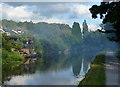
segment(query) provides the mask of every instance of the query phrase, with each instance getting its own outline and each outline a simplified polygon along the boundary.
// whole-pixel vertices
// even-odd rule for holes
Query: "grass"
[[[97,55],[93,62],[91,64],[91,68],[85,76],[85,77],[80,83],[78,87],[81,87],[83,85],[105,85],[105,67],[104,69],[105,56],[103,55]]]

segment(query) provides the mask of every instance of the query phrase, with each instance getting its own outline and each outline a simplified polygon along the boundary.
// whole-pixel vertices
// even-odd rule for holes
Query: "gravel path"
[[[120,61],[119,63],[118,58],[116,58],[112,52],[108,52],[110,53],[106,53],[106,57],[105,61],[106,65],[105,63],[106,75],[106,85],[117,85],[118,86],[119,85],[120,86],[119,82],[120,82],[119,78],[120,66],[119,68],[120,64]]]

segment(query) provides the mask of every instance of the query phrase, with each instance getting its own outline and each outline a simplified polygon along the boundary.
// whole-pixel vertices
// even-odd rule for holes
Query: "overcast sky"
[[[72,3],[74,2],[59,2],[61,3],[55,2],[37,2],[19,2],[9,2],[4,2],[0,4],[0,8],[1,6],[2,8],[0,11],[1,14],[2,12],[2,18],[0,18],[1,19],[5,19],[17,21],[25,21],[42,22],[55,23],[59,23],[70,24],[68,25],[72,26],[73,22],[79,22],[81,27],[83,22],[85,18],[88,24],[89,28],[89,29],[93,30],[97,30],[95,29],[99,28],[99,23],[100,25],[101,21],[98,17],[98,19],[92,19],[91,16],[91,12],[90,14],[89,9],[92,5],[96,4],[98,5],[101,3],[99,2],[78,2]]]

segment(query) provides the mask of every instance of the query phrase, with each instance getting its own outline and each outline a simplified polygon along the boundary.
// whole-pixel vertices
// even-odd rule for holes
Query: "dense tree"
[[[86,20],[84,20],[83,25],[83,34],[86,34],[88,31],[88,26],[86,22]]]
[[[82,37],[81,29],[79,23],[75,22],[74,21],[72,28],[72,34],[79,38],[80,40]]]
[[[102,3],[98,6],[99,5],[94,5],[89,9],[92,14],[92,18],[94,18],[94,19],[98,17],[97,15],[99,14],[101,19],[103,19],[103,24],[108,23],[106,22],[110,22],[113,26],[114,28],[111,30],[107,30],[103,31],[102,29],[98,30],[105,33],[114,33],[117,35],[114,37],[109,37],[109,39],[115,41],[119,41],[120,43],[120,1],[118,2],[109,1],[107,2],[100,2]]]

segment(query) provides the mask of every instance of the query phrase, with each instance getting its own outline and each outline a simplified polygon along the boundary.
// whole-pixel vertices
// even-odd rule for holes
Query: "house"
[[[1,27],[0,29],[0,33],[5,33],[5,32]]]
[[[24,33],[24,29],[20,28],[19,28],[12,30],[18,34],[20,34]]]
[[[19,33],[22,33],[22,30],[20,29],[15,30]]]
[[[5,28],[3,28],[4,31],[10,33],[11,34],[15,34],[15,32],[9,29]]]
[[[23,48],[19,51],[21,55],[25,56],[25,57],[33,55],[35,52],[32,45],[33,41],[31,40],[23,40]]]
[[[19,38],[15,36],[5,36],[5,40],[6,39],[17,41]]]
[[[32,49],[33,47],[32,48],[33,41],[31,40],[23,40],[23,47],[26,48]]]
[[[8,37],[9,36],[12,34],[15,34],[15,32],[9,29],[5,28],[0,28],[0,33],[6,33]]]

